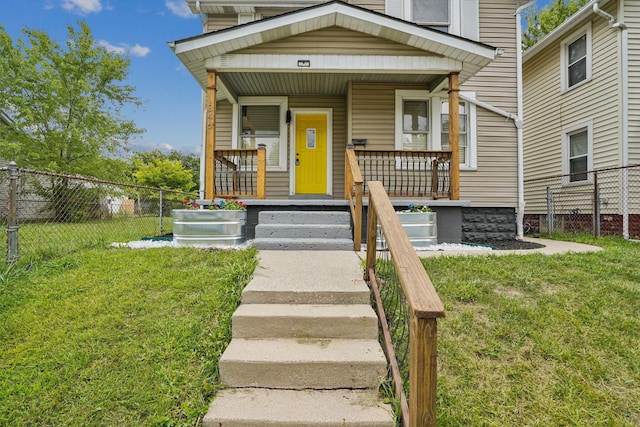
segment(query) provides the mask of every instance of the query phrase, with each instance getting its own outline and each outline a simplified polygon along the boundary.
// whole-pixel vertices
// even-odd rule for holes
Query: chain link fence
[[[525,232],[544,234],[550,234],[555,232],[578,233],[589,233],[597,236],[614,235],[635,239],[640,238],[640,165],[621,168],[613,168],[566,175],[559,175],[525,181],[525,204],[524,226]]]
[[[19,258],[29,260],[55,257],[79,250],[117,242],[123,242],[166,235],[172,231],[171,209],[180,208],[185,198],[197,199],[197,194],[99,180],[85,177],[57,174],[19,168],[12,162],[6,167],[0,168],[0,217],[5,225],[7,235],[2,244],[7,262],[16,262]]]

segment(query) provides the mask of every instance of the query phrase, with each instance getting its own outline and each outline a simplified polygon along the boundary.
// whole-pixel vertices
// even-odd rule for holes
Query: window
[[[239,98],[239,117],[233,122],[238,123],[239,135],[234,141],[234,147],[241,148],[257,148],[259,144],[264,144],[266,148],[267,170],[286,170],[286,121],[287,99],[282,97],[258,97],[254,98]]]
[[[450,23],[449,16],[449,0],[411,0],[411,16],[413,22],[446,32],[448,32]]]
[[[563,166],[564,184],[579,183],[591,182],[591,176],[588,172],[592,170],[592,127],[591,123],[574,126],[565,130],[563,134]]]
[[[429,127],[429,103],[425,100],[403,100],[403,123],[402,150],[426,150],[428,145]]]
[[[573,88],[591,79],[591,30],[590,26],[586,26],[565,40],[561,45],[562,90],[565,91]]]
[[[434,95],[427,91],[415,90],[396,90],[396,140],[395,149],[400,150],[449,150],[449,132],[448,95],[440,93]],[[460,101],[460,163],[462,168],[473,169],[477,168],[476,159],[476,108],[474,104],[466,101]],[[475,94],[471,92],[460,92],[469,98],[475,98]]]
[[[479,41],[479,0],[385,0],[385,13],[391,16],[439,30],[474,40]]]
[[[459,104],[459,139],[460,159],[460,163],[463,164],[467,163],[468,139],[469,141],[468,132],[469,125],[468,127],[469,120],[467,112],[467,107],[465,102],[461,101]],[[441,127],[441,146],[442,150],[449,150],[449,116],[448,112],[449,106],[448,102],[442,102]]]

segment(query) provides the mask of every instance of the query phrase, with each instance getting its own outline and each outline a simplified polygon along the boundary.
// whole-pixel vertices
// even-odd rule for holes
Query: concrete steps
[[[247,389],[234,389],[221,391],[203,420],[203,425],[217,427],[262,427],[266,426],[281,427],[341,427],[345,426],[364,427],[389,427],[395,425],[389,422],[389,408],[380,402],[374,394],[365,390],[277,390],[251,388]],[[214,414],[229,414],[225,419],[219,418]]]
[[[381,401],[377,389],[387,371],[386,360],[377,339],[378,335],[377,319],[369,303],[369,295],[356,254],[338,251],[316,252],[307,251],[293,252],[262,251],[260,264],[252,280],[243,293],[242,303],[233,317],[233,339],[221,358],[219,367],[222,382],[231,388],[219,393],[202,422],[207,427],[309,426],[349,426],[394,427],[392,409]]]
[[[269,250],[353,250],[353,243],[350,222],[350,214],[346,212],[316,211],[263,211],[259,213],[258,224],[255,229],[255,238],[253,243],[258,249]]]

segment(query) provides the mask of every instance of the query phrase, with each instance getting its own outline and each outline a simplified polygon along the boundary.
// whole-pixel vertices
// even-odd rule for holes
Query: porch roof
[[[459,72],[461,84],[494,60],[498,53],[497,49],[485,44],[425,27],[336,0],[296,11],[169,43],[174,52],[203,88],[207,85],[207,70],[218,71],[220,88],[219,95],[232,99],[239,95],[257,95],[306,93],[319,94],[336,95],[343,94],[348,81],[421,83],[433,90],[446,88],[448,73]],[[338,50],[333,54],[246,54],[239,51],[302,34],[335,27],[345,29],[400,44],[417,50],[415,55],[356,55]]]

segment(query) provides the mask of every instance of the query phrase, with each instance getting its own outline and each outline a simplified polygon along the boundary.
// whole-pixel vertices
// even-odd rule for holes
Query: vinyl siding
[[[385,0],[352,0],[347,3],[369,9],[381,13],[385,14]]]
[[[460,177],[460,199],[471,201],[473,206],[494,207],[517,207],[517,132],[513,121],[477,106],[477,171],[462,170]],[[460,87],[462,91],[475,91],[476,99],[517,115],[516,78],[516,41],[515,2],[508,0],[480,0],[480,42],[503,49],[505,53]]]
[[[640,2],[634,2],[628,1],[624,3],[625,13],[625,17],[624,22],[628,25],[629,45],[629,108],[629,165],[640,164]]]
[[[306,33],[263,44],[235,52],[239,54],[266,54],[270,53],[287,54],[316,54],[371,55],[414,55],[425,56],[425,51],[384,39],[336,27],[333,27]],[[348,39],[348,45],[344,44]]]
[[[619,131],[618,116],[620,112],[618,97],[618,77],[619,57],[611,52],[617,52],[617,32],[609,29],[604,19],[598,17],[592,20],[592,80],[561,94],[560,61],[560,41],[537,53],[535,57],[528,59],[523,68],[525,119],[524,138],[525,180],[559,174],[562,172],[562,134],[564,129],[593,120],[593,165],[595,169],[619,166]],[[614,12],[609,7],[607,12]]]
[[[238,14],[228,14],[226,15],[207,15],[207,20],[206,18],[204,32],[206,33],[220,30],[238,25]]]

